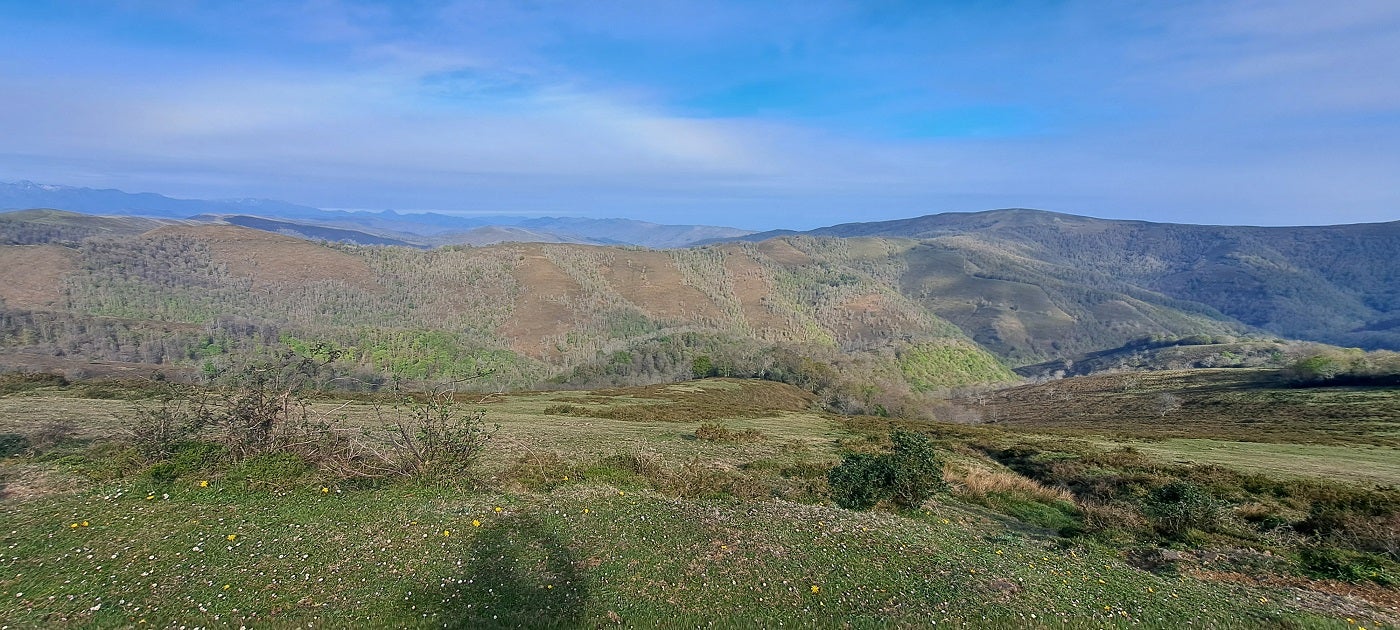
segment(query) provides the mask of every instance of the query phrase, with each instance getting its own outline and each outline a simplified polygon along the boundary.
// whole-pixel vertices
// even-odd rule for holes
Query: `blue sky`
[[[1172,2],[714,2],[629,1],[217,2],[134,0],[43,2],[0,0],[0,178],[202,197],[270,197],[322,207],[629,217],[659,221],[792,228],[1004,207],[1031,207],[1103,217],[1208,223],[1316,224],[1400,219],[1400,1],[1225,0]]]

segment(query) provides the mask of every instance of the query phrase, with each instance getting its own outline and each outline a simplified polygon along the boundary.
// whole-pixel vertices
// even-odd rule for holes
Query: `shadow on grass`
[[[442,624],[450,628],[555,628],[584,626],[585,607],[589,594],[585,576],[579,572],[573,552],[564,545],[550,528],[530,516],[522,515],[492,520],[479,531],[466,557],[460,573],[448,583],[411,596],[406,602],[416,615],[427,615],[425,621],[432,625]]]

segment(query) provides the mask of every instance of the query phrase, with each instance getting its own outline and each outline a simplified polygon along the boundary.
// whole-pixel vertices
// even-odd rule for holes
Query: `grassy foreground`
[[[1134,550],[1085,538],[1069,538],[956,495],[942,495],[919,510],[855,512],[834,507],[815,488],[843,450],[879,447],[872,432],[810,408],[797,391],[770,382],[713,380],[600,392],[533,392],[496,397],[481,404],[501,428],[473,478],[458,484],[344,482],[275,458],[186,468],[173,480],[136,468],[121,472],[122,454],[100,445],[119,428],[113,419],[141,401],[75,397],[72,389],[41,389],[0,397],[0,431],[20,428],[45,409],[76,422],[78,439],[45,455],[0,459],[0,626],[11,627],[702,627],[1154,627],[1377,628],[1397,618],[1393,588],[1287,578],[1266,554],[1218,549],[1226,537],[1188,563],[1145,563]],[[343,413],[351,427],[373,421],[367,404],[327,400],[316,407]],[[971,430],[968,445],[1000,435],[942,424],[944,433]],[[953,458],[957,466],[993,464],[964,453]],[[723,439],[700,439],[707,424]]]
[[[649,625],[701,625],[898,626],[944,624],[1008,627],[1193,626],[1343,627],[1346,622],[1303,611],[1292,593],[1156,575],[1131,567],[1108,550],[1059,546],[956,504],[938,505],[911,517],[772,501],[756,503],[678,499],[586,481],[560,484],[550,493],[494,494],[405,486],[363,491],[306,486],[281,492],[249,492],[214,482],[205,488],[191,483],[153,496],[140,487],[116,485],[76,495],[39,500],[0,515],[4,549],[3,616],[13,626],[81,625],[120,626],[364,625],[438,627]]]

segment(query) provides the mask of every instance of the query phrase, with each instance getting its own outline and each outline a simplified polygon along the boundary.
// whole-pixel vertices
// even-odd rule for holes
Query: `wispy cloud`
[[[707,221],[751,226],[802,225],[1016,205],[1120,217],[1247,223],[1301,223],[1400,217],[1400,151],[1400,8],[1389,2],[1343,3],[1240,1],[1111,6],[1100,3],[973,5],[826,2],[388,3],[317,0],[204,5],[156,2],[0,9],[0,23],[18,36],[0,42],[0,175],[63,183],[97,184],[194,196],[272,196],[322,206],[573,213]]]

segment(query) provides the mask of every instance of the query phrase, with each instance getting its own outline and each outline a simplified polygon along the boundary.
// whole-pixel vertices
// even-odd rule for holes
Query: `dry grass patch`
[[[1074,496],[1067,489],[1049,487],[1028,478],[1009,471],[995,470],[979,467],[966,467],[950,466],[944,470],[944,478],[953,488],[955,494],[968,498],[981,499],[999,493],[1024,495],[1042,501],[1050,503],[1060,501],[1074,504]]]

